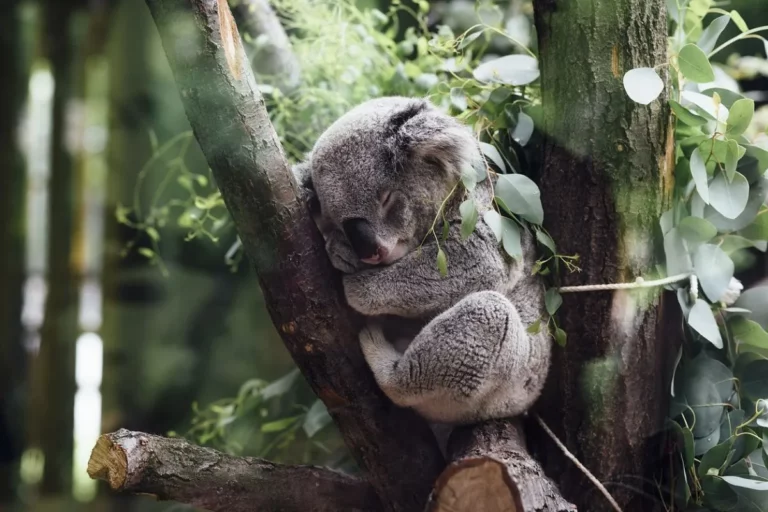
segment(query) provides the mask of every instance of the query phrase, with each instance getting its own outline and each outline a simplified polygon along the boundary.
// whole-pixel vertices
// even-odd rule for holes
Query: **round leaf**
[[[499,83],[516,86],[525,85],[534,81],[539,77],[538,63],[536,59],[527,55],[510,55],[482,63],[474,70],[473,75],[476,80],[487,83]]]
[[[491,229],[499,242],[501,242],[502,238],[502,218],[500,214],[494,210],[488,210],[483,215],[483,220]]]
[[[748,289],[740,295],[734,306],[746,309],[751,311],[750,318],[762,326],[762,328],[768,330],[768,286],[761,286]]]
[[[502,175],[497,182],[495,191],[497,196],[499,196],[510,211],[521,216],[533,224],[543,224],[543,210],[540,197],[540,192],[538,186],[526,176],[519,174]]]
[[[659,96],[663,89],[664,83],[653,68],[636,68],[626,72],[623,78],[623,84],[628,96],[634,101],[641,104],[646,105],[652,102]]]
[[[747,364],[744,368],[740,376],[741,391],[747,394],[747,396],[755,400],[768,397],[768,360],[758,359]]]
[[[699,147],[696,147],[691,154],[690,163],[690,171],[696,186],[696,190],[701,198],[705,203],[709,204],[709,193],[708,176],[703,156],[701,154]]]
[[[710,244],[699,246],[693,258],[695,272],[702,288],[711,301],[718,301],[726,291],[734,272],[734,264],[730,257],[722,251],[720,247]]]
[[[689,126],[700,126],[707,123],[708,120],[694,113],[676,101],[670,99],[669,102],[675,115],[680,121]]]
[[[731,137],[735,137],[745,132],[749,125],[754,114],[754,100],[745,98],[738,100],[731,106],[727,120],[727,129],[726,133]]]
[[[678,62],[680,70],[687,79],[693,82],[702,83],[711,82],[715,80],[714,72],[710,64],[707,56],[699,47],[694,44],[686,44],[680,51],[678,55]]]
[[[504,161],[501,155],[497,149],[492,145],[484,142],[480,142],[481,149],[485,156],[489,158],[502,172],[506,172],[506,166]]]
[[[467,239],[471,235],[475,228],[478,218],[478,212],[475,203],[473,199],[468,199],[460,204],[461,224],[461,235],[463,239]]]
[[[545,294],[545,304],[547,312],[550,316],[554,315],[562,304],[562,298],[560,294],[556,288],[549,288]]]
[[[744,210],[749,199],[749,185],[747,180],[741,173],[735,172],[732,181],[729,182],[726,175],[722,173],[718,174],[709,186],[709,203],[715,210],[728,219],[736,219]]]
[[[710,221],[696,217],[684,217],[679,224],[678,229],[683,239],[690,244],[695,244],[707,242],[717,235],[717,229]]]

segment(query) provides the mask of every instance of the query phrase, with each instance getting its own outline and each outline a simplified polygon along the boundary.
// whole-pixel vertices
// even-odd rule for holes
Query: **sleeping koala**
[[[436,266],[437,244],[433,235],[422,245],[443,203],[460,180],[461,170],[469,167],[485,173],[486,166],[478,145],[468,129],[424,100],[394,97],[366,101],[340,118],[319,138],[307,160],[294,170],[322,234],[333,265],[343,272],[344,293],[350,306],[371,319],[359,336],[364,355],[380,387],[395,404],[412,408],[432,422],[459,424],[517,415],[527,410],[540,395],[549,367],[551,343],[546,333],[529,334],[525,328],[543,315],[543,287],[530,268],[535,258],[532,237],[526,231],[523,238],[524,261],[513,261],[503,253],[491,229],[481,219],[469,239],[461,240],[459,207],[467,193],[459,186],[444,208],[450,235],[440,244],[448,259],[448,275],[442,278]],[[385,315],[417,321],[420,331],[399,352],[385,336],[381,321]],[[481,214],[492,206],[491,179],[484,181],[472,193]]]

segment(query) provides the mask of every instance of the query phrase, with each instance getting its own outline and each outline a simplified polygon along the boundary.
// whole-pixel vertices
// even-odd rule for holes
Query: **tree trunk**
[[[258,274],[270,314],[292,356],[318,396],[323,400],[351,451],[387,510],[417,510],[424,506],[431,487],[444,463],[433,436],[425,422],[409,411],[393,407],[378,388],[362,356],[357,338],[360,322],[344,303],[337,274],[333,271],[324,250],[324,244],[305,206],[297,200],[296,186],[246,60],[234,22],[225,0],[146,0],[157,25],[189,119],[232,216],[247,253]],[[179,26],[188,39],[179,41]]]
[[[21,443],[19,399],[20,387],[23,381],[24,357],[22,346],[22,293],[25,271],[25,207],[26,181],[24,161],[19,146],[19,125],[20,110],[26,96],[28,76],[28,63],[23,54],[23,24],[20,14],[20,1],[9,0],[0,4],[0,74],[3,78],[0,82],[0,153],[4,159],[2,183],[0,187],[0,249],[0,283],[4,283],[0,295],[0,505],[13,497],[16,477],[16,465]]]
[[[58,495],[71,492],[72,480],[73,432],[75,381],[74,377],[78,283],[71,261],[74,223],[75,174],[72,156],[67,146],[67,112],[74,88],[75,43],[71,28],[73,8],[71,3],[50,0],[44,7],[44,42],[46,54],[50,62],[55,85],[52,110],[51,155],[51,173],[48,185],[47,258],[47,290],[39,353],[34,360],[30,388],[30,414],[27,419],[29,443],[42,450],[45,462],[40,492],[45,495]]]
[[[632,281],[651,272],[655,247],[652,235],[672,188],[672,133],[663,97],[646,107],[632,102],[622,88],[623,73],[635,67],[666,67],[666,14],[663,0],[534,0],[535,16],[539,39],[544,131],[546,137],[541,184],[547,227],[559,245],[560,254],[579,254],[581,272],[570,274],[561,269],[562,284],[573,285]],[[567,347],[556,351],[541,413],[580,461],[600,479],[626,511],[649,511],[660,505],[651,475],[658,452],[651,439],[663,426],[667,400],[668,366],[674,358],[675,344],[658,336],[661,323],[660,297],[655,291],[642,293],[621,291],[567,294],[557,319],[568,335]],[[545,467],[549,475],[557,475],[564,496],[588,512],[610,509],[606,500],[587,482],[583,475],[554,448],[548,450]]]

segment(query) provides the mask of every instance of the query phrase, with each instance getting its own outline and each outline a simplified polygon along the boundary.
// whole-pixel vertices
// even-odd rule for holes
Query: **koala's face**
[[[469,132],[451,118],[441,113],[425,101],[405,98],[384,98],[363,103],[341,118],[322,135],[313,149],[310,159],[312,184],[320,204],[320,211],[327,230],[341,231],[358,260],[367,265],[391,264],[418,246],[435,219],[439,206],[459,179],[462,157],[456,146],[470,147],[469,154],[479,158],[479,151]]]

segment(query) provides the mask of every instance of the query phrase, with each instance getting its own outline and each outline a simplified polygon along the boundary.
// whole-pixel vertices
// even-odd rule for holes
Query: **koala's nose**
[[[342,225],[345,234],[357,256],[362,260],[370,259],[376,257],[379,251],[379,245],[375,233],[371,224],[364,219],[359,218],[355,218],[344,221]]]

